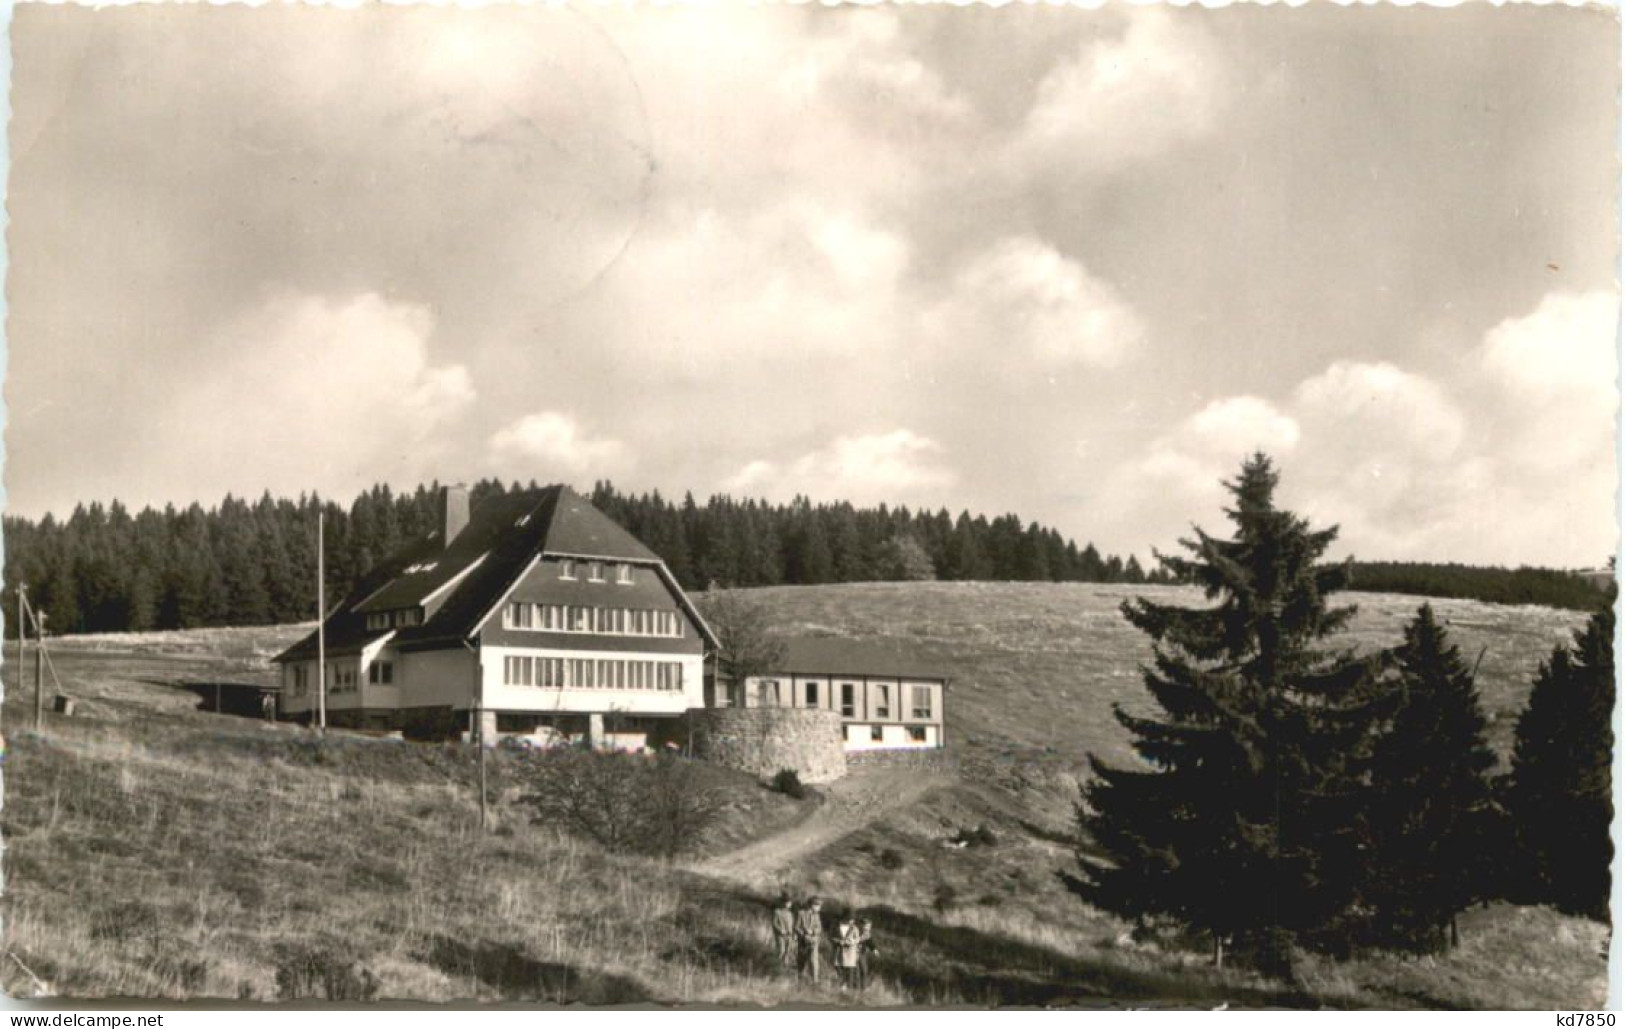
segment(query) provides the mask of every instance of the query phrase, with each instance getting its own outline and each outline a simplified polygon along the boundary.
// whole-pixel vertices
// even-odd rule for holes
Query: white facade
[[[848,751],[877,750],[930,749],[944,746],[944,682],[937,680],[851,675],[784,675],[753,676],[747,679],[742,700],[745,707],[779,707],[812,708],[839,711],[844,724],[845,746]]]
[[[933,748],[941,746],[942,737],[938,726],[928,725],[918,727],[924,734],[923,740],[911,737],[910,726],[854,724],[844,726],[845,738],[845,748],[850,751]],[[881,738],[874,738],[877,730]]]
[[[677,715],[688,709],[703,706],[703,655],[650,653],[646,651],[592,651],[491,646],[481,649],[484,708],[511,712],[631,714],[636,715]],[[544,659],[672,663],[679,669],[676,689],[585,688],[506,684],[505,680],[506,659],[511,656]]]
[[[446,707],[465,711],[477,705],[491,711],[576,714],[676,715],[703,704],[703,655],[653,654],[643,651],[589,651],[537,648],[489,647],[481,648],[477,666],[475,651],[466,648],[397,652],[382,638],[359,654],[335,655],[327,660],[328,693],[326,703],[329,711]],[[676,667],[674,688],[565,688],[505,683],[506,659],[511,656],[576,660],[668,663]],[[316,661],[284,663],[281,670],[282,713],[296,715],[317,710]],[[388,663],[390,683],[372,682],[374,664]],[[301,673],[308,688],[296,689]]]

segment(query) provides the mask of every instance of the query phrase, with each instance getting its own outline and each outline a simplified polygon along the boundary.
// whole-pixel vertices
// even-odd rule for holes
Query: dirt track
[[[944,773],[902,768],[863,770],[849,775],[828,787],[825,799],[806,818],[782,832],[698,865],[700,871],[745,881],[767,879],[804,856],[809,855],[866,826],[889,813],[912,804],[934,789],[946,784],[952,777]]]

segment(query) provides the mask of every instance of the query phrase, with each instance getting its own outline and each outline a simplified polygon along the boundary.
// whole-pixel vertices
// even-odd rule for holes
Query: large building
[[[785,656],[777,671],[749,677],[732,698],[719,693],[718,702],[751,708],[819,708],[840,712],[846,751],[929,749],[945,747],[944,702],[949,677],[922,664],[916,657],[882,644],[834,638],[798,638],[785,641]]]
[[[549,732],[610,747],[640,747],[684,712],[703,703],[704,660],[716,643],[707,626],[658,556],[567,487],[555,486],[492,498],[470,514],[468,491],[458,486],[444,490],[439,528],[372,571],[325,620],[327,719],[332,725],[402,730],[414,735],[444,735],[473,730],[486,740],[500,734]],[[281,666],[281,716],[308,722],[316,713],[318,641],[315,631],[275,659]]]

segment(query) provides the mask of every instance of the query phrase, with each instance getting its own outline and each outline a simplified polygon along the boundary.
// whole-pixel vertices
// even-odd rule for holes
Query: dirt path
[[[916,802],[930,791],[947,783],[951,777],[943,773],[900,768],[867,770],[851,774],[828,787],[826,799],[808,817],[780,833],[756,841],[736,851],[720,855],[696,866],[699,871],[744,881],[767,879],[800,859],[876,821],[888,813]]]

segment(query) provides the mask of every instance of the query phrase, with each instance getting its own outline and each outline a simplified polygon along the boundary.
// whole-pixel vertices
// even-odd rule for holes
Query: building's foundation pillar
[[[605,745],[605,732],[603,715],[595,713],[588,716],[587,737],[587,742],[590,749],[597,750],[603,749]]]
[[[478,714],[477,727],[478,741],[484,746],[493,746],[497,740],[497,713],[493,711],[483,710]]]

